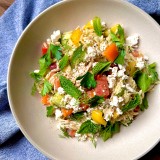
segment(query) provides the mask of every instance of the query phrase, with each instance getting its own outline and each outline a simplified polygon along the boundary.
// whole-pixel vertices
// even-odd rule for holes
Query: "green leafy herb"
[[[49,50],[52,54],[55,59],[60,60],[62,57],[62,51],[61,53],[62,50],[60,46],[55,46],[57,45],[50,44]],[[47,52],[48,52],[48,51],[47,50]]]
[[[97,105],[102,103],[102,101],[103,103],[105,99],[103,98],[105,97],[95,95],[93,98],[89,99],[88,103],[90,104],[90,107],[94,107],[97,106]]]
[[[116,34],[111,31],[110,34],[111,38],[114,43],[116,43],[116,47],[117,46],[120,53],[117,58],[116,57],[115,63],[120,64],[122,64],[123,66],[124,62],[124,58],[126,53],[125,52],[124,45],[125,41],[125,37],[124,30],[121,26],[122,25],[118,25],[118,30]]]
[[[142,72],[143,71],[138,71],[134,74],[134,78],[138,86],[144,93],[148,91],[151,86],[151,85],[155,84],[158,80],[158,73],[156,71],[156,65],[157,64],[153,63],[149,65],[148,65],[144,71]]]
[[[103,130],[102,130],[100,135],[103,140],[104,141],[105,141],[110,138],[112,137],[112,129],[111,131],[112,125],[109,125],[108,127]]]
[[[69,60],[69,59],[68,55],[64,55],[60,62],[59,61],[59,66],[62,71],[68,64]]]
[[[119,64],[123,65],[124,63],[124,58],[126,54],[125,50],[123,48],[120,52],[120,53],[114,62],[118,64]]]
[[[70,137],[68,133],[66,128],[62,128],[61,126],[60,130],[61,129],[63,136],[60,137],[64,138],[66,137],[69,138]]]
[[[35,81],[32,87],[31,94],[34,95],[37,91],[36,83]]]
[[[95,148],[96,148],[97,144],[96,139],[95,141],[95,137],[94,134],[92,138],[91,136],[91,141]]]
[[[109,68],[111,63],[109,62],[99,62],[93,67],[92,71],[94,75],[98,74],[98,73],[102,72],[107,69]]]
[[[147,96],[145,95],[142,101],[142,104],[139,105],[140,109],[143,111],[148,108],[148,103]]]
[[[80,134],[87,134],[88,133],[95,134],[100,131],[101,127],[100,125],[94,123],[90,120],[89,120],[85,121],[85,122],[81,124],[80,128],[77,133]]]
[[[102,30],[101,19],[98,17],[94,17],[93,22],[93,26],[95,33],[99,36],[103,35],[102,34]]]
[[[147,91],[151,85],[152,81],[151,80],[147,74],[143,72],[141,72],[141,75],[140,73],[136,80],[136,82],[138,86],[144,93],[147,92]]]
[[[94,78],[94,75],[89,72],[86,73],[86,74],[77,78],[77,80],[81,80],[80,85],[81,83],[81,87],[82,86],[89,89],[97,87],[96,86],[96,82]]]
[[[148,68],[149,77],[151,80],[152,84],[153,84],[158,81],[158,73],[156,71],[156,63],[153,63],[149,65]]]
[[[39,73],[31,72],[30,75],[36,82],[39,82],[41,79],[42,78],[40,74]]]
[[[119,48],[123,48],[124,47],[125,39],[124,29],[120,26],[122,25],[118,25],[118,30],[116,34],[111,31],[110,34],[111,38],[114,43],[116,43],[117,47]]]
[[[114,124],[109,123],[109,125],[104,128],[101,129],[100,135],[103,140],[104,141],[105,141],[112,137],[113,135],[114,134],[119,132],[120,130],[120,123],[119,122],[115,122]]]
[[[72,82],[70,80],[63,76],[60,76],[60,83],[62,88],[63,88],[66,93],[77,99],[82,95],[80,94],[82,94],[80,90],[77,89],[79,88],[76,88]]]
[[[71,115],[70,118],[71,120],[75,121],[79,121],[84,118],[84,111],[80,112],[78,112]]]
[[[48,68],[51,64],[52,62],[51,55],[49,49],[48,49],[47,53],[40,58],[39,60],[39,64],[40,68],[39,75],[44,76]]]
[[[115,122],[112,126],[112,133],[116,133],[120,132],[120,122]]]
[[[53,115],[54,111],[54,107],[53,106],[49,106],[47,107],[46,108],[47,112],[46,116],[48,117]]]
[[[71,58],[71,67],[73,68],[78,64],[83,61],[85,55],[85,51],[82,50],[82,45],[76,49],[73,54]]]
[[[49,93],[52,89],[52,84],[50,84],[46,79],[44,82],[43,88],[41,92],[41,95],[44,96]]]
[[[139,105],[140,105],[141,101],[141,98],[139,94],[137,94],[133,97],[135,98],[133,99],[128,103],[124,106],[123,105],[122,111],[125,112],[131,109],[133,109]]]

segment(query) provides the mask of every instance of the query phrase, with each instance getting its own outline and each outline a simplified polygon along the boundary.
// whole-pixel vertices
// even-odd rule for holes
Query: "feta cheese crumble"
[[[57,109],[55,111],[55,119],[58,120],[62,115],[62,114],[61,110]]]
[[[126,39],[126,44],[129,46],[133,47],[138,45],[139,43],[139,35],[136,34],[127,38]]]
[[[142,57],[141,57],[137,58],[137,60],[136,67],[140,69],[141,70],[145,67],[145,63]]]
[[[65,93],[64,89],[61,87],[60,86],[57,90],[60,95],[61,93],[61,95]]]
[[[51,41],[54,43],[58,41],[61,37],[61,35],[60,30],[56,30],[58,31],[53,31],[53,34],[51,36]]]

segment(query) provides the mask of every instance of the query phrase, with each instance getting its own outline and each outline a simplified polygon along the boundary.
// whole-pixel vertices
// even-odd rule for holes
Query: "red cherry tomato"
[[[95,89],[94,88],[96,95],[100,96],[104,96],[106,99],[108,97],[110,93],[109,94],[109,90],[107,78],[105,75],[98,75],[96,78],[97,85]]]
[[[48,44],[44,42],[42,46],[42,53],[43,55],[47,53],[48,48]]]

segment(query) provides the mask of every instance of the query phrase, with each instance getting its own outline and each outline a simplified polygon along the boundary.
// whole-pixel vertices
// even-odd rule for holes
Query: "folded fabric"
[[[6,84],[8,64],[13,49],[18,38],[21,34],[25,28],[31,21],[34,18],[41,12],[48,7],[60,1],[58,0],[16,0],[12,6],[8,9],[0,19],[0,76],[0,131],[0,159],[5,160],[23,160],[21,159],[30,160],[40,160],[47,159],[46,157],[34,148],[22,134],[19,129],[10,111],[7,96]],[[160,0],[127,0],[136,5],[144,10],[149,14],[160,15]]]

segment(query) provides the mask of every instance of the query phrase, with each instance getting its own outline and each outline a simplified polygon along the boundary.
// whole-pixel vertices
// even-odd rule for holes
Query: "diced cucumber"
[[[52,105],[55,105],[59,107],[62,105],[63,105],[63,104],[62,100],[64,96],[59,94],[58,92],[54,94],[55,95],[51,97],[50,101]]]

